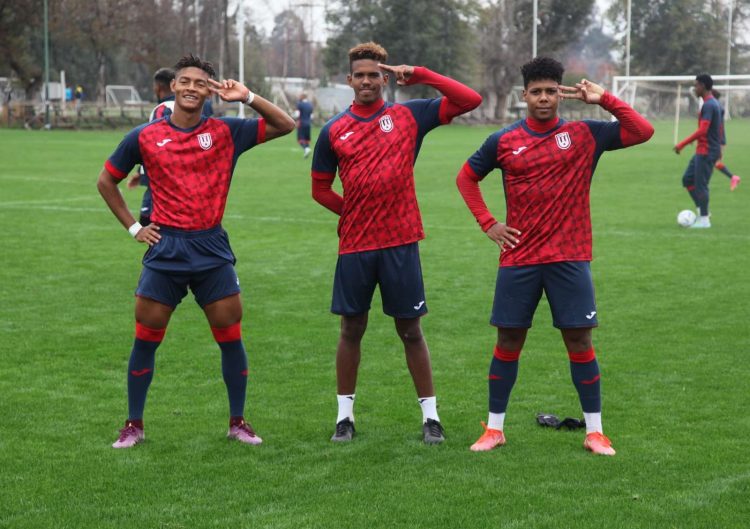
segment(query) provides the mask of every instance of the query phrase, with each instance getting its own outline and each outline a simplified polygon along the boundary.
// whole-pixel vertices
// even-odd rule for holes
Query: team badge
[[[392,131],[394,127],[393,121],[390,115],[383,115],[379,120],[380,129],[384,132],[387,133]]]
[[[572,143],[568,132],[562,132],[555,135],[556,142],[558,147],[563,150],[567,150],[571,145]]]
[[[203,133],[198,135],[198,140],[199,144],[202,149],[207,150],[212,147],[212,140],[211,133]]]

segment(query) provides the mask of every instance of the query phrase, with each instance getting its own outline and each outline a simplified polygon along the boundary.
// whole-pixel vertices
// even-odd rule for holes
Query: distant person
[[[571,377],[578,394],[586,425],[584,448],[596,454],[612,456],[616,453],[603,431],[601,413],[600,371],[592,341],[592,329],[598,325],[590,262],[592,258],[592,234],[589,198],[592,177],[601,155],[605,152],[644,143],[655,131],[649,122],[624,102],[594,83],[584,79],[574,87],[562,86],[564,69],[561,63],[549,57],[537,57],[521,67],[524,88],[523,98],[527,105],[527,117],[489,136],[484,143],[465,163],[456,180],[460,193],[481,228],[501,251],[490,323],[497,328],[497,339],[488,373],[489,413],[483,435],[469,448],[473,451],[488,451],[505,444],[504,421],[510,395],[517,378],[520,355],[541,296],[545,293],[552,312],[554,326],[559,329],[568,354]],[[619,121],[565,121],[557,113],[561,99],[576,99],[611,112]],[[502,188],[493,182],[492,189],[504,190],[507,213],[505,222],[497,221],[486,206],[479,184],[495,167],[502,171]]]
[[[713,85],[713,78],[707,74],[701,74],[696,77],[694,84],[694,91],[696,96],[703,99],[703,104],[699,113],[699,126],[697,130],[674,147],[674,152],[678,154],[689,144],[697,140],[696,152],[690,160],[682,178],[682,182],[697,207],[699,216],[690,228],[706,229],[711,227],[709,212],[709,182],[715,164],[721,157],[721,131],[722,121],[720,105],[711,92]]]
[[[721,125],[721,154],[719,160],[715,163],[715,168],[719,170],[729,178],[730,178],[730,191],[734,191],[739,184],[741,180],[739,176],[732,173],[723,162],[723,156],[726,144],[725,119],[725,110],[720,101],[721,94],[718,90],[712,89],[712,94],[719,104],[721,111],[721,116],[722,120]]]
[[[297,137],[299,145],[303,148],[303,157],[307,158],[311,151],[310,147],[311,135],[311,121],[313,114],[313,104],[308,100],[305,92],[300,94],[297,106],[297,111],[295,112],[297,120]]]
[[[477,107],[483,99],[477,92],[457,81],[420,66],[388,66],[386,49],[373,41],[349,49],[350,74],[346,78],[354,93],[353,105],[326,123],[317,139],[312,167],[312,195],[315,200],[338,216],[339,254],[335,272],[331,312],[341,316],[340,335],[336,352],[336,368],[338,413],[332,442],[348,442],[354,435],[354,402],[362,339],[365,333],[374,289],[379,286],[384,312],[393,319],[396,331],[403,344],[406,362],[414,384],[422,413],[422,435],[424,443],[435,444],[444,441],[444,431],[438,415],[429,351],[421,329],[420,318],[427,313],[418,242],[425,237],[416,196],[413,168],[424,137],[432,130]],[[443,97],[410,100],[402,103],[384,102],[382,95],[391,73],[399,85],[427,85],[440,91]],[[343,197],[331,188],[337,173],[343,188]]]
[[[158,103],[149,116],[149,122],[169,116],[173,112],[174,108],[175,97],[171,87],[172,82],[175,76],[174,71],[170,68],[161,68],[155,72],[153,79],[153,91]],[[138,173],[131,178],[127,185],[128,189],[133,189],[140,185],[146,187],[142,199],[139,221],[144,227],[151,223],[150,217],[152,208],[152,196],[148,180],[148,176],[143,165],[141,165]]]
[[[74,95],[75,99],[75,109],[77,114],[80,115],[81,111],[82,102],[84,98],[84,89],[80,84],[76,86]]]
[[[247,357],[241,334],[242,309],[239,282],[234,266],[236,260],[221,224],[234,168],[242,153],[264,142],[289,133],[294,129],[294,121],[282,110],[233,79],[215,82],[213,65],[189,54],[177,62],[172,87],[176,95],[174,112],[165,118],[143,124],[129,132],[106,162],[98,180],[98,190],[113,213],[135,240],[148,245],[136,291],[135,310],[135,338],[127,370],[128,417],[113,448],[129,448],[144,440],[143,416],[147,393],[154,373],[155,353],[162,341],[174,310],[190,289],[205,314],[221,353],[221,365],[229,403],[229,429],[226,437],[251,445],[263,442],[244,418],[248,368]],[[144,227],[133,218],[117,186],[138,163],[146,165],[153,194],[152,223]],[[213,92],[225,101],[244,102],[260,114],[261,119],[205,118],[201,116],[204,101]]]

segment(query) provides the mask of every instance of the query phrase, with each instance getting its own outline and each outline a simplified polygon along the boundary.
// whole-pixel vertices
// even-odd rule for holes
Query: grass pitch
[[[145,417],[147,441],[133,450],[110,449],[126,413],[125,373],[133,334],[133,296],[143,251],[109,213],[95,188],[96,176],[124,133],[0,131],[0,230],[4,255],[0,278],[0,527],[17,528],[321,528],[404,527],[474,528],[745,527],[750,513],[750,420],[747,415],[750,341],[749,199],[750,195],[750,122],[730,121],[725,162],[746,180],[731,194],[728,179],[716,171],[711,185],[712,230],[692,231],[677,227],[676,212],[693,206],[679,181],[691,153],[672,154],[670,124],[658,124],[656,137],[645,145],[604,155],[593,180],[592,201],[595,258],[593,268],[601,324],[593,336],[603,374],[604,426],[619,454],[613,458],[595,457],[582,450],[582,433],[544,430],[534,423],[535,412],[581,416],[564,347],[543,300],[525,348],[506,423],[507,447],[477,455],[468,450],[486,416],[486,374],[496,333],[488,323],[497,264],[497,249],[476,226],[453,183],[461,164],[491,132],[491,128],[443,127],[427,136],[416,169],[417,188],[427,234],[421,248],[430,315],[422,322],[431,348],[440,415],[449,437],[444,445],[430,448],[420,443],[420,412],[392,322],[383,315],[376,295],[365,341],[356,403],[357,438],[345,447],[328,442],[336,415],[334,357],[339,321],[328,312],[337,241],[335,217],[310,199],[309,164],[290,136],[259,147],[239,158],[224,223],[236,252],[246,314],[243,327],[251,365],[247,415],[266,442],[258,448],[225,441],[227,406],[219,353],[202,313],[189,296],[178,309],[159,352]],[[499,172],[494,172],[481,186],[492,210],[500,217],[503,203]],[[141,193],[122,188],[135,212]]]

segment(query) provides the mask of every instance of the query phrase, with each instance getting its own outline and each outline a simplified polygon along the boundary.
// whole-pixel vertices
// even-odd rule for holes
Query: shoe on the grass
[[[475,451],[488,451],[505,444],[506,440],[503,431],[489,428],[487,426],[484,422],[481,422],[482,426],[485,430],[481,437],[470,447],[470,450]]]
[[[734,191],[740,183],[741,179],[738,175],[733,175],[730,180],[730,191]]]
[[[427,444],[440,444],[445,440],[444,429],[439,421],[432,419],[427,419],[423,426],[423,441]]]
[[[310,147],[305,147],[304,149],[303,158],[307,158],[310,155],[311,151]]]
[[[584,448],[595,454],[611,456],[614,456],[616,452],[611,446],[611,442],[602,432],[592,432],[587,434],[584,443]]]
[[[130,448],[143,441],[145,437],[144,429],[137,426],[132,422],[134,421],[127,420],[123,429],[120,430],[120,434],[116,442],[112,444],[112,448]]]
[[[229,430],[227,434],[227,439],[234,439],[245,444],[258,445],[262,443],[262,439],[255,433],[251,425],[242,419],[234,424],[230,424]]]
[[[351,441],[355,433],[354,423],[349,417],[337,422],[334,435],[331,437],[331,441],[338,442],[346,442]]]
[[[710,228],[711,224],[709,216],[699,216],[693,224],[688,227],[691,229],[703,229]]]

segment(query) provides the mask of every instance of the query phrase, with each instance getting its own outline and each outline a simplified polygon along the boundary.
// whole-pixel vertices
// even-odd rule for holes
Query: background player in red
[[[695,95],[703,100],[703,104],[699,113],[699,126],[697,130],[674,147],[674,151],[679,154],[684,147],[697,140],[696,152],[690,160],[682,178],[682,182],[697,207],[699,216],[690,228],[710,228],[709,207],[709,182],[715,164],[721,157],[721,129],[722,125],[721,108],[711,92],[713,81],[709,74],[701,74],[696,77],[694,85]]]
[[[157,106],[153,109],[149,117],[149,121],[153,121],[167,116],[171,114],[174,108],[174,102],[175,98],[172,88],[172,82],[174,79],[174,71],[170,68],[161,68],[155,72],[153,79],[153,90],[158,102]],[[132,190],[140,185],[146,187],[142,199],[139,221],[142,225],[146,225],[150,224],[150,217],[152,205],[152,200],[150,188],[148,186],[148,176],[142,164],[138,172],[128,181],[127,187]]]
[[[598,85],[584,79],[574,87],[561,86],[563,66],[554,59],[539,57],[522,66],[527,117],[491,135],[462,168],[457,179],[459,190],[483,231],[500,247],[501,253],[491,323],[498,328],[498,336],[489,372],[489,420],[484,433],[470,449],[477,451],[489,450],[505,443],[504,420],[509,397],[517,376],[519,357],[541,295],[545,292],[552,311],[554,325],[560,329],[569,356],[571,373],[584,413],[587,431],[584,447],[598,454],[615,455],[609,440],[603,433],[601,419],[600,374],[592,343],[592,328],[597,326],[595,299],[590,267],[592,249],[589,192],[593,172],[602,153],[648,141],[654,128],[634,110]],[[507,209],[506,223],[498,222],[489,211],[483,199],[479,183],[494,168],[501,168]],[[619,121],[566,121],[556,116],[560,98],[578,99],[610,111]]]
[[[350,441],[355,432],[353,408],[358,367],[361,354],[360,344],[366,328],[374,288],[379,285],[385,313],[394,318],[396,330],[403,343],[407,362],[423,413],[423,440],[430,444],[443,442],[444,434],[437,412],[429,352],[421,330],[420,319],[427,311],[417,242],[425,237],[415,193],[413,169],[423,138],[430,130],[480,105],[481,96],[461,83],[421,67],[386,65],[387,51],[380,45],[370,42],[353,47],[349,52],[350,70],[348,81],[356,96],[350,108],[333,118],[324,126],[316,143],[312,168],[312,190],[314,199],[338,215],[339,255],[334,281],[332,312],[341,315],[341,332],[336,354],[338,413],[333,441]],[[445,97],[394,103],[384,103],[382,92],[388,81],[389,73],[394,74],[399,85],[426,84],[439,90]],[[343,187],[343,198],[331,189],[337,171]]]
[[[247,358],[241,336],[242,311],[239,284],[234,268],[235,258],[221,224],[233,170],[239,156],[245,151],[263,142],[290,133],[294,128],[294,121],[278,107],[253,93],[240,82],[232,80],[215,81],[211,64],[191,55],[182,58],[175,66],[176,77],[171,86],[176,95],[174,111],[171,115],[136,128],[129,133],[106,162],[98,181],[98,189],[115,216],[137,241],[148,244],[136,293],[135,313],[136,323],[135,339],[128,367],[128,418],[113,448],[129,448],[144,439],[143,414],[147,392],[153,375],[155,352],[162,340],[172,313],[190,288],[205,313],[222,355],[222,370],[230,405],[229,437],[248,444],[258,444],[262,441],[244,419],[245,394],[247,382]],[[145,165],[149,175],[153,198],[152,224],[144,227],[134,220],[116,186],[138,162]],[[226,101],[244,101],[261,115],[261,119],[207,118],[201,115],[204,102],[212,91]]]

